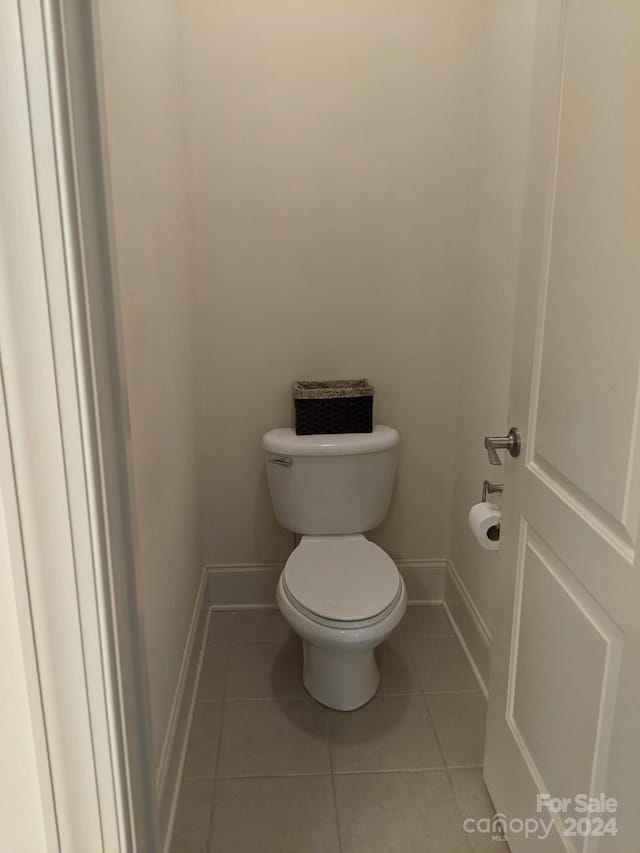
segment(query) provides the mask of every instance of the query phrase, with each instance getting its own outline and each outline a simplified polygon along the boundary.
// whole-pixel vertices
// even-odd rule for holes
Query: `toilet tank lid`
[[[293,428],[277,428],[266,433],[262,440],[262,446],[265,451],[273,453],[294,456],[333,456],[363,454],[380,452],[395,447],[399,441],[399,434],[395,429],[387,426],[376,425],[371,433],[359,433],[316,435],[297,435]]]

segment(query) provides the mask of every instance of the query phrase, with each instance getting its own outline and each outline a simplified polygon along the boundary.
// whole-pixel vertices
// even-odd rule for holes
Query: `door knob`
[[[487,450],[490,464],[495,465],[502,465],[501,460],[496,451],[506,449],[514,459],[519,456],[521,448],[521,438],[519,430],[515,427],[511,427],[507,436],[486,436],[484,440],[484,445]]]

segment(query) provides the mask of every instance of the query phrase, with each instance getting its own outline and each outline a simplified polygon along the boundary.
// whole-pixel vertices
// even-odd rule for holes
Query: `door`
[[[498,588],[484,776],[497,809],[506,816],[508,840],[513,851],[621,851],[640,851],[640,570],[638,526],[640,512],[639,393],[640,339],[640,4],[635,0],[540,0],[538,8],[528,168],[509,423],[521,428],[524,449],[519,458],[505,460],[505,519]],[[558,798],[549,810],[537,796]],[[588,812],[586,797],[600,798]]]

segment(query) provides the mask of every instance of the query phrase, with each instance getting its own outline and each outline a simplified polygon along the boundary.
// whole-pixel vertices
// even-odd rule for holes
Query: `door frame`
[[[135,583],[137,558],[129,454],[129,426],[120,329],[108,233],[109,215],[100,120],[101,99],[95,54],[94,6],[81,0],[10,0],[0,12],[0,86],[5,87],[0,103],[0,173],[5,179],[0,207],[0,476],[16,610],[20,615],[20,638],[28,687],[48,850],[153,851],[156,847],[155,795],[149,745],[150,721],[145,659]]]

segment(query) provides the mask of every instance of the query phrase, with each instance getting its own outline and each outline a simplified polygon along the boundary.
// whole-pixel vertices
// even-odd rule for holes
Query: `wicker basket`
[[[373,429],[373,405],[374,387],[365,379],[350,380],[318,381],[300,381],[294,383],[293,390],[296,424],[297,435],[356,433],[370,433]]]

